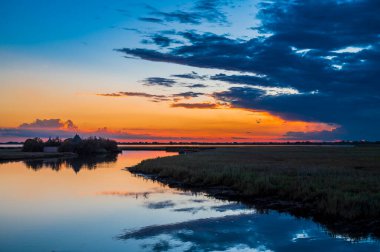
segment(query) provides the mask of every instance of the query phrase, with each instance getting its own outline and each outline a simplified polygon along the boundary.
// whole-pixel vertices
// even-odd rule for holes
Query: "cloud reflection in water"
[[[170,224],[148,226],[134,230],[128,230],[117,238],[125,241],[131,239],[141,242],[142,248],[152,251],[320,251],[324,248],[329,247],[331,251],[367,251],[372,247],[375,251],[377,247],[375,243],[353,243],[346,240],[332,239],[332,237],[325,233],[323,229],[309,220],[301,219],[295,220],[284,214],[274,212],[267,214],[245,213],[227,215],[222,217],[199,219]]]

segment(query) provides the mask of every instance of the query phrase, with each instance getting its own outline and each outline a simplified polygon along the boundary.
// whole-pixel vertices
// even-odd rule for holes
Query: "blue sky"
[[[193,7],[193,1],[140,1],[136,0],[120,1],[26,1],[2,1],[0,13],[2,17],[0,25],[0,51],[2,58],[6,59],[0,64],[8,68],[20,68],[23,64],[30,70],[30,65],[47,64],[55,64],[68,70],[80,68],[84,70],[107,72],[115,77],[120,76],[121,80],[127,74],[130,80],[137,82],[145,77],[149,77],[146,72],[147,62],[133,60],[133,64],[128,64],[128,70],[122,54],[114,51],[114,49],[125,47],[137,47],[141,45],[141,41],[158,31],[174,29],[183,30],[194,29],[193,24],[184,24],[172,23],[168,25],[140,21],[139,18],[149,15],[151,8],[163,11],[174,11],[180,8],[189,8]],[[243,5],[236,10],[225,8],[230,14],[229,19],[236,20],[229,25],[220,26],[213,23],[207,23],[196,25],[197,29],[207,31],[212,30],[221,34],[231,32],[239,36],[252,35],[252,30],[247,29],[256,22],[248,19],[243,21],[239,18],[240,12],[247,5],[254,7],[254,3],[245,3],[241,1]],[[166,64],[152,64],[150,71],[151,76],[162,72],[167,66]],[[171,70],[170,74],[183,71],[184,67],[170,65]],[[244,10],[244,14],[254,16],[255,8]],[[155,45],[145,45],[146,48],[155,48]]]

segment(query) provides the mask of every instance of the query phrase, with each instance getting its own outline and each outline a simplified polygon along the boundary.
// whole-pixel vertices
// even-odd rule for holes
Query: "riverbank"
[[[53,158],[60,158],[73,157],[77,156],[76,154],[72,153],[55,153],[35,152],[23,152],[22,153],[21,148],[14,148],[10,149],[0,149],[0,161],[6,161],[27,160],[32,159]]]
[[[267,209],[273,209],[290,212],[298,216],[312,217],[334,230],[356,236],[364,236],[370,234],[380,237],[380,147],[374,147],[288,146],[260,146],[245,148],[221,148],[183,155],[147,160],[129,169],[134,174],[149,174],[153,178],[162,182],[178,188],[205,191],[213,196],[242,201],[253,204],[258,208]]]

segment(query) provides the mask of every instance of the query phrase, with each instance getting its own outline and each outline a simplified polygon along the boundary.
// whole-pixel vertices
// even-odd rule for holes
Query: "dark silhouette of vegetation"
[[[210,150],[183,155],[146,160],[129,170],[133,172],[159,175],[158,178],[172,179],[186,186],[206,188],[215,187],[224,187],[232,189],[239,198],[251,200],[262,198],[292,202],[302,206],[306,213],[330,219],[355,220],[370,220],[377,225],[380,221],[380,147],[317,147],[285,146],[281,147],[269,146],[260,146],[258,147],[230,148]]]
[[[116,153],[120,152],[117,145],[117,142],[109,139],[100,138],[96,137],[92,137],[85,139],[81,139],[77,134],[74,138],[70,138],[63,141],[59,138],[49,138],[45,143],[39,138],[27,139],[23,146],[22,151],[27,152],[42,152],[44,147],[58,147],[58,152],[70,152],[82,155],[97,154]]]
[[[44,147],[58,147],[62,144],[62,140],[60,138],[56,137],[57,138],[50,138],[44,143]]]
[[[119,152],[118,145],[117,147],[117,142],[112,140],[94,137],[90,137],[90,138],[78,141],[76,141],[73,139],[67,139],[63,142],[59,148],[60,153],[61,152],[73,152],[82,155],[94,154],[115,153]]]
[[[23,146],[22,151],[27,152],[41,152],[43,151],[44,143],[42,139],[38,138],[34,138],[32,139],[28,139],[24,142]]]

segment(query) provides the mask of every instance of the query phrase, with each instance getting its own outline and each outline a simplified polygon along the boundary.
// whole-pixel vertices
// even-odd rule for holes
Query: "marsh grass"
[[[306,147],[300,146],[260,146],[258,147],[232,148],[223,148],[176,156],[146,160],[129,169],[133,172],[139,172],[155,174],[173,179],[189,185],[204,187],[221,186],[226,186],[236,191],[243,197],[250,198],[265,197],[302,203],[306,207],[323,216],[336,217],[351,220],[374,218],[378,220],[380,216],[380,147],[330,147],[326,146],[320,147],[310,146]]]

